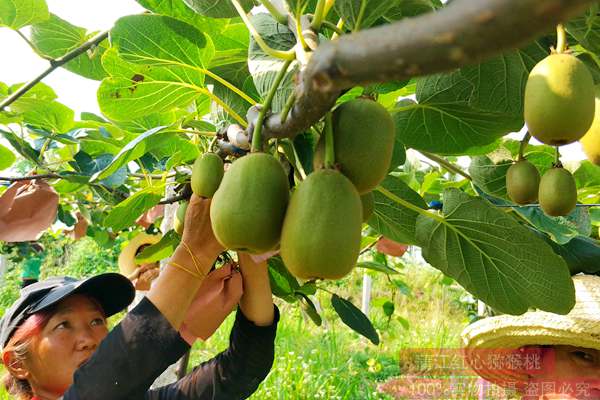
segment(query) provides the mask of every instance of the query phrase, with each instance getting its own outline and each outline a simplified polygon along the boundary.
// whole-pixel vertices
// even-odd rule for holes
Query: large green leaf
[[[0,26],[6,26],[15,30],[16,30],[28,25],[43,21],[49,18],[49,11],[45,0],[0,0]]]
[[[8,168],[16,161],[16,157],[12,151],[4,146],[0,145],[0,170],[3,170]]]
[[[469,169],[469,173],[473,179],[474,184],[475,184],[485,192],[493,196],[505,199],[507,198],[506,182],[506,174],[508,170],[513,163],[512,160],[504,160],[498,163],[494,163],[489,157],[483,156],[473,157]]]
[[[240,16],[230,0],[184,0],[185,3],[193,10],[197,13],[208,17],[217,18],[230,18]],[[250,11],[254,5],[252,0],[238,0],[246,12]]]
[[[157,185],[148,187],[140,191],[129,197],[115,206],[111,210],[104,220],[104,225],[111,228],[115,231],[119,231],[134,224],[138,217],[151,208],[158,204],[164,191],[164,185]]]
[[[566,25],[567,31],[585,48],[596,54],[600,54],[600,14],[599,16],[600,7],[596,2],[586,13],[569,21]]]
[[[375,206],[374,213],[368,221],[369,226],[379,233],[397,242],[411,244],[416,244],[415,232],[418,213],[403,206],[390,199],[376,189],[373,193]],[[399,178],[390,175],[385,178],[381,185],[382,188],[422,209],[428,209],[427,203],[414,191]]]
[[[499,138],[510,132],[519,130],[521,126],[515,123],[515,118],[509,115],[488,111],[477,110],[463,103],[430,103],[426,101],[417,103],[411,101],[403,100],[394,109],[394,116],[397,132],[397,139],[410,148],[446,155],[462,155],[469,152],[469,150],[492,144]]]
[[[214,19],[203,16],[195,12],[185,4],[184,0],[135,0],[145,8],[155,13],[170,16],[186,22],[194,26],[206,34],[212,35],[220,33],[222,29],[230,23],[230,19]]]
[[[596,274],[600,273],[600,263],[597,262],[600,258],[600,242],[584,236],[577,236],[567,243],[562,245],[558,244],[542,233],[534,231],[541,237],[553,248],[555,252],[563,258],[566,262],[572,275],[580,273],[592,274]]]
[[[206,94],[207,90],[204,86],[204,74],[214,54],[214,47],[211,40],[196,28],[184,22],[170,17],[153,15],[137,15],[120,18],[111,32],[111,38],[114,49],[107,51],[103,57],[103,67],[112,76],[103,80],[98,93],[99,103],[103,113],[115,120],[125,121],[156,113],[168,111],[176,107],[185,107],[202,94]]]
[[[96,172],[92,177],[90,181],[93,182],[97,180],[102,180],[116,172],[120,168],[129,162],[140,157],[147,152],[147,142],[151,137],[164,131],[165,127],[163,126],[159,126],[148,131],[138,136],[133,140],[125,145],[121,150],[111,161],[111,162],[102,169]]]
[[[349,301],[340,297],[334,293],[331,298],[331,302],[334,309],[344,323],[358,333],[370,340],[374,344],[376,345],[380,343],[379,335],[366,315]]]
[[[265,98],[270,90],[277,75],[286,61],[266,55],[253,38],[251,38],[248,59],[248,66],[258,93],[261,98]],[[273,49],[286,51],[290,49],[295,45],[296,41],[294,34],[287,26],[280,24],[269,14],[264,13],[260,13],[253,16],[251,20],[256,29],[267,44]],[[272,108],[273,112],[277,112],[281,111],[286,103],[288,98],[294,89],[293,78],[297,64],[295,61],[289,68],[285,77],[277,91],[273,101]]]
[[[567,314],[575,303],[574,288],[567,266],[562,258],[556,255],[550,246],[508,215],[482,199],[469,196],[457,189],[448,189],[444,196],[443,217],[436,218],[420,215],[417,222],[417,238],[425,259],[433,266],[454,279],[475,296],[500,312],[516,315],[523,314],[531,307],[560,314]]]
[[[385,13],[384,18],[390,21],[399,20],[406,17],[411,17],[426,13],[433,11],[442,6],[441,0],[399,0],[396,5]]]
[[[379,18],[383,16],[393,7],[398,4],[398,0],[337,0],[334,7],[336,11],[345,22],[346,27],[352,30],[362,29],[367,28],[375,23]]]
[[[48,20],[35,24],[31,28],[31,41],[39,53],[50,58],[58,58],[70,51],[80,46],[88,40],[94,34],[89,34],[85,28],[78,27],[62,19],[52,13]],[[80,55],[63,66],[65,69],[90,79],[100,80],[107,75],[101,64],[101,59],[102,55],[108,46],[108,41],[104,41],[96,47]]]

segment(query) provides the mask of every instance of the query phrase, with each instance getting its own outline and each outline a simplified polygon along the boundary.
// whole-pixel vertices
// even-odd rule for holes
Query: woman
[[[483,319],[467,327],[462,334],[467,362],[481,377],[502,387],[514,390],[524,399],[600,399],[600,276],[578,275],[573,277],[576,290],[576,304],[568,315],[560,315],[538,311],[528,312],[520,316],[511,316],[505,315]]]
[[[209,217],[209,201],[193,196],[188,207],[182,242],[144,299],[109,334],[105,318],[126,307],[133,298],[134,290],[130,282],[120,274],[106,274],[80,281],[69,278],[59,278],[43,281],[25,288],[19,300],[6,312],[0,325],[0,344],[2,348],[2,359],[9,373],[14,395],[19,399],[52,400],[93,399],[235,399],[248,397],[268,374],[274,358],[274,340],[279,314],[273,302],[265,263],[255,264],[247,255],[240,255],[240,267],[244,283],[244,290],[231,334],[229,348],[212,359],[200,365],[180,381],[158,389],[148,390],[152,382],[167,367],[189,350],[193,335],[186,326],[194,326],[199,308],[192,305],[197,291],[222,248],[213,235]]]

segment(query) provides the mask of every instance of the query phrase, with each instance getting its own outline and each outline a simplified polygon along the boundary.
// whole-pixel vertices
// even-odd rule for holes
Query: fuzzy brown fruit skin
[[[206,153],[199,156],[194,163],[192,170],[191,182],[191,186],[193,193],[200,197],[207,198],[212,198],[221,183],[224,173],[224,163],[220,156],[214,153]]]
[[[340,279],[350,273],[354,267],[360,251],[362,220],[362,207],[359,194],[349,179],[336,170],[326,169],[311,173],[307,179],[299,184],[292,196],[284,222],[280,252],[286,266],[293,275],[301,279]]]
[[[583,137],[590,127],[594,118],[595,105],[594,100],[594,85],[592,76],[585,64],[574,56],[567,54],[553,54],[538,63],[530,73],[525,92],[524,109],[525,121],[530,133],[537,139],[546,144],[559,146],[574,142]]]
[[[183,234],[185,217],[187,209],[189,203],[187,201],[185,202],[181,202],[179,205],[174,218],[174,228],[175,232],[181,236]]]
[[[370,99],[360,98],[342,104],[333,114],[333,127],[335,162],[340,168],[341,172],[352,181],[360,194],[365,194],[375,189],[387,175],[392,158],[395,139],[395,124],[389,112],[380,104]],[[324,136],[318,144],[313,163],[315,170],[323,168],[325,156]]]
[[[595,88],[596,94],[596,113],[591,127],[585,135],[580,141],[584,152],[590,162],[600,166],[600,85]]]
[[[237,160],[230,166],[212,200],[210,211],[212,227],[216,238],[225,248],[237,251],[242,251],[254,254],[261,254],[271,250],[279,243],[283,222],[289,197],[289,187],[288,180],[281,163],[272,156],[264,153],[253,153]]]
[[[526,160],[522,160],[513,164],[508,170],[506,176],[506,187],[509,198],[514,202],[521,205],[536,203],[538,199],[539,186],[541,178],[539,172],[535,166]]]
[[[544,174],[541,180],[539,188],[539,203],[544,212],[550,216],[565,216],[569,214],[576,208],[577,200],[577,191],[576,182],[572,174],[564,168],[552,168]]]
[[[375,206],[374,201],[374,196],[372,192],[368,192],[368,193],[361,195],[360,198],[361,198],[363,222],[367,222],[372,215],[374,211]]]

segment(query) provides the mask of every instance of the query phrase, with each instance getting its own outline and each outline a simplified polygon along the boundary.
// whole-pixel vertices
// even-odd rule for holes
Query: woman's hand
[[[213,232],[210,219],[210,199],[204,199],[193,194],[189,202],[185,218],[182,240],[194,250],[198,250],[202,249],[211,254],[215,253],[217,254],[225,250],[217,240]]]

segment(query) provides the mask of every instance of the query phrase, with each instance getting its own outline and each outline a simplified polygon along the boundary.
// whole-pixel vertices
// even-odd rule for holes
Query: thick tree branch
[[[516,48],[554,29],[557,24],[585,10],[594,1],[590,0],[455,0],[446,7],[436,12],[355,33],[321,45],[314,53],[306,68],[301,74],[296,90],[296,104],[283,124],[279,115],[272,115],[265,121],[265,137],[292,137],[317,122],[334,104],[341,90],[358,85],[404,79],[447,71],[479,62],[507,50]]]
[[[50,61],[50,66],[38,76],[26,84],[21,87],[0,103],[0,112],[21,97],[44,78],[55,70],[77,57],[89,49],[97,45],[108,37],[109,32],[105,31],[91,38],[80,46],[72,50],[61,57]]]

